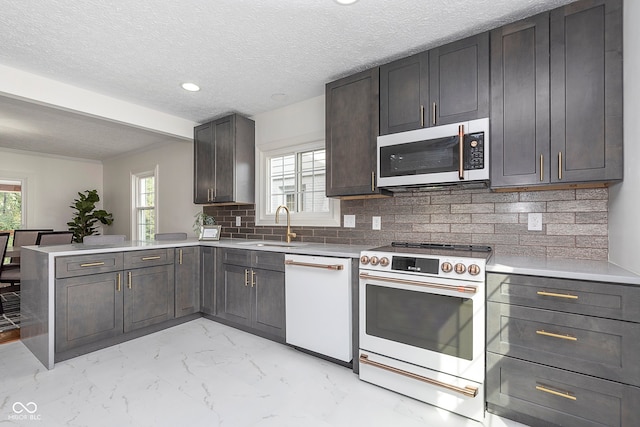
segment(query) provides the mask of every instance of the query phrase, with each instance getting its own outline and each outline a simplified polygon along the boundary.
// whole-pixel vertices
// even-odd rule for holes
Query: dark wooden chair
[[[4,260],[8,243],[10,236],[10,232],[2,232],[0,235],[0,256],[1,254],[0,263],[0,284],[8,283],[13,286],[15,282],[8,277],[7,277],[6,271],[10,272],[13,270],[19,271],[19,269],[7,269],[4,264]],[[2,300],[0,297],[0,315],[4,313],[4,309],[2,304]],[[19,282],[19,276],[18,279]]]

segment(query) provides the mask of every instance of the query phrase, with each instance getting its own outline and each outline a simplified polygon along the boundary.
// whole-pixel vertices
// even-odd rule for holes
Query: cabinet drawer
[[[174,262],[174,253],[173,249],[150,249],[152,250],[133,251],[124,253],[124,268],[127,269],[139,268],[143,267],[169,264]]]
[[[222,262],[226,264],[230,264],[249,267],[250,265],[250,259],[251,251],[247,250],[237,249],[222,249]]]
[[[487,277],[487,298],[491,301],[529,306],[600,317],[640,322],[640,286],[625,285],[609,283],[520,275],[489,273]]]
[[[486,387],[488,410],[497,414],[518,420],[534,427],[541,426],[560,425],[566,427],[600,427],[604,426],[629,427],[637,425],[638,408],[640,404],[640,388],[617,383],[494,354],[488,352]]]
[[[55,266],[56,270],[56,278],[64,278],[122,270],[123,266],[123,253],[119,252],[113,253],[103,253],[99,254],[57,257]]]
[[[252,267],[256,268],[269,270],[280,271],[284,272],[284,262],[285,254],[276,252],[256,251],[252,251]]]
[[[487,328],[488,350],[494,352],[625,383],[640,386],[640,365],[637,361],[640,350],[640,326],[633,323],[557,312],[489,302],[487,308]]]

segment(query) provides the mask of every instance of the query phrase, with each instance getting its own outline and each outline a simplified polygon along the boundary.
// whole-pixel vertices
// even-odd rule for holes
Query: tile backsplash
[[[522,192],[492,192],[488,190],[466,190],[448,189],[425,192],[396,193],[395,197],[341,201],[341,215],[356,215],[356,228],[330,227],[298,227],[292,224],[292,230],[298,234],[297,241],[324,243],[364,244],[374,247],[388,244],[393,241],[427,242],[490,245],[496,254],[602,260],[608,259],[608,188]],[[222,237],[274,240],[284,240],[286,226],[255,226],[255,205],[240,206],[205,206],[203,211],[216,217],[216,222],[222,226]],[[528,213],[542,213],[542,231],[528,231]],[[381,216],[382,230],[372,230],[372,216]],[[236,228],[235,221],[237,215],[242,217],[242,225]]]

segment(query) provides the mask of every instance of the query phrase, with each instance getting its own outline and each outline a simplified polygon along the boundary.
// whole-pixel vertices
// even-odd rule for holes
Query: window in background
[[[133,226],[132,235],[134,240],[153,240],[156,231],[157,215],[156,207],[157,203],[157,184],[156,186],[157,166],[155,170],[132,175],[132,181],[134,204],[132,222]]]
[[[0,231],[11,231],[22,228],[24,222],[23,187],[23,182],[19,180],[0,179]]]
[[[259,224],[273,224],[275,220],[275,213],[279,205],[285,205],[290,209],[293,225],[330,226],[339,226],[339,202],[326,198],[325,194],[326,178],[326,165],[324,141],[309,144],[304,144],[261,153],[261,175],[267,178],[258,182],[259,193],[257,211],[261,213],[257,219]]]

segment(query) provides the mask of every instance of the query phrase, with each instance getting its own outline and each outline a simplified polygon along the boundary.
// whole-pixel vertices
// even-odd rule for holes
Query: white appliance
[[[485,266],[491,250],[487,247],[397,243],[390,246],[361,252],[359,282],[360,325],[359,334],[359,374],[361,379],[479,421],[484,418],[485,338]]]
[[[344,362],[351,362],[353,357],[352,344],[351,259],[287,254],[285,258],[286,333],[286,342],[290,345],[311,351]]]
[[[486,186],[489,180],[489,118],[484,118],[464,122],[425,128],[380,136],[377,139],[377,186],[393,191],[405,191],[412,188],[448,185]]]

